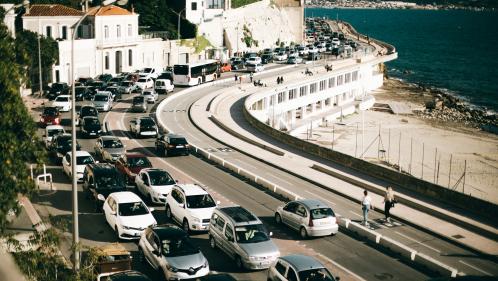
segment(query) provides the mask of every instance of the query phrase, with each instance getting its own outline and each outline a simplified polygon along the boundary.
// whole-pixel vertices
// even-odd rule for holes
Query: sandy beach
[[[479,129],[476,123],[451,116],[429,114],[425,109],[425,105],[434,99],[434,93],[410,84],[393,79],[385,79],[384,86],[371,93],[375,96],[377,104],[400,103],[408,105],[413,111],[414,115],[395,115],[389,112],[369,110],[361,114],[356,113],[345,117],[340,121],[313,129],[311,140],[304,132],[300,137],[341,152],[396,169],[412,175],[441,185],[491,202],[498,203],[498,136]]]

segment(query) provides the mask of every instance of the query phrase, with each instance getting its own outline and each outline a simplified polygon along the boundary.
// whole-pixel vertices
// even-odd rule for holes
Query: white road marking
[[[294,184],[281,178],[273,175],[270,173],[266,173],[266,175],[272,177],[274,179],[276,179],[287,184],[288,186],[292,186]]]
[[[405,238],[423,246],[434,251],[438,253],[441,253],[441,251],[437,249],[422,242],[408,236],[397,231],[395,231],[395,233]]]
[[[305,192],[316,197],[318,195],[314,193],[307,190],[304,190],[304,192]],[[333,201],[327,200],[325,198],[325,201],[332,205],[336,205],[336,203],[332,202]],[[321,200],[324,200],[322,197]]]
[[[351,211],[350,210],[351,213],[359,217],[363,217],[363,216],[355,212]]]
[[[477,267],[467,263],[461,260],[459,260],[459,262],[469,267],[486,275],[492,276],[494,274],[492,274]]]
[[[242,161],[238,159],[232,159],[232,161],[238,162],[238,163],[243,165],[248,166],[254,169],[257,169],[257,167],[253,165],[246,162]]]
[[[335,261],[320,253],[317,253],[317,255],[331,263],[343,270],[349,274],[357,279],[362,281],[366,281],[367,280],[363,278],[353,272]]]

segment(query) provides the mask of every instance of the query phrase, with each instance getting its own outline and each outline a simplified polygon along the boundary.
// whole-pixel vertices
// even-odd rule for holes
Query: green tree
[[[26,66],[18,63],[17,57],[22,56],[24,59],[28,54],[16,54],[16,50],[15,43],[3,21],[4,15],[4,10],[0,8],[0,111],[2,115],[0,119],[0,178],[3,180],[0,188],[0,233],[3,233],[7,224],[7,215],[10,210],[18,210],[19,207],[17,201],[18,194],[28,194],[34,190],[34,183],[30,178],[30,174],[26,163],[41,163],[44,158],[44,151],[41,144],[36,137],[36,125],[24,104],[19,91],[22,82],[26,80]]]

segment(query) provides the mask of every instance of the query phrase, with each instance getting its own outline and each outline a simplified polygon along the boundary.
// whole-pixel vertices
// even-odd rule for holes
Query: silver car
[[[114,136],[102,136],[97,139],[94,147],[95,155],[104,161],[113,163],[116,162],[119,157],[126,152],[125,146],[120,139]]]
[[[95,95],[93,99],[93,104],[95,108],[99,111],[109,111],[111,110],[113,106],[112,99],[112,93],[107,91],[100,91],[95,94]]]
[[[335,278],[319,261],[312,257],[301,255],[287,255],[279,258],[270,268],[268,272],[267,280],[274,281],[306,281],[310,280],[331,281],[339,280],[338,276]]]
[[[148,103],[154,103],[156,102],[158,98],[158,94],[157,93],[154,89],[151,88],[143,90],[142,94]]]
[[[209,263],[198,247],[193,244],[189,238],[187,233],[178,227],[171,225],[150,227],[145,230],[142,235],[139,242],[139,257],[143,262],[147,261],[155,270],[162,272],[165,280],[172,280],[195,279],[209,274]]]
[[[261,221],[254,215],[242,207],[238,206],[229,206],[215,209],[210,220],[209,233],[209,243],[212,248],[219,248],[229,256],[234,259],[237,267],[241,269],[245,268],[256,270],[269,268],[280,255],[278,248],[270,239],[271,233],[268,233]]]
[[[313,199],[300,200],[292,201],[283,206],[278,207],[274,217],[277,224],[283,223],[296,230],[299,231],[300,236],[304,239],[310,236],[320,236],[333,235],[338,232],[338,227],[335,215],[332,209],[321,201]]]

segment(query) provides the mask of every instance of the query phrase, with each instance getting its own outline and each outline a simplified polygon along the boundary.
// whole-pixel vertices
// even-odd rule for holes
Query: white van
[[[168,93],[173,91],[174,90],[174,86],[169,79],[157,79],[155,83],[155,89],[158,94],[164,93]]]

